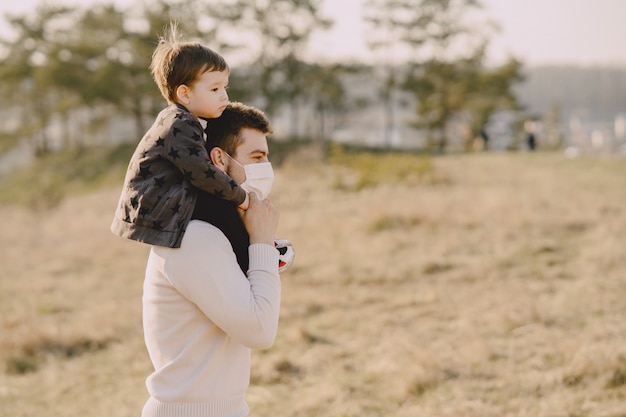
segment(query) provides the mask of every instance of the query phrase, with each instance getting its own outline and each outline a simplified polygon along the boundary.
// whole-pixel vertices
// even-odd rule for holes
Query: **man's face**
[[[246,179],[243,165],[257,163],[268,162],[269,153],[267,139],[265,134],[258,130],[249,128],[243,128],[240,132],[241,143],[236,149],[234,155],[231,155],[239,164],[229,160],[226,173],[239,184],[242,184]]]
[[[185,103],[188,110],[197,117],[212,118],[216,118],[220,116],[229,102],[226,90],[230,76],[228,71],[208,71],[201,74],[193,83],[189,88],[188,102]]]

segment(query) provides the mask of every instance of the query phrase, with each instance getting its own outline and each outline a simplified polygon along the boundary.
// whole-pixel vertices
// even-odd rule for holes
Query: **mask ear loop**
[[[244,183],[247,179],[247,174],[245,166],[239,162],[233,157],[228,153],[225,150],[224,153],[225,154],[233,161],[241,167],[244,171],[244,175],[246,176],[246,180],[244,180]]]
[[[244,165],[243,165],[240,163],[228,153],[225,150],[224,152],[230,159],[236,163],[241,167],[245,169]]]

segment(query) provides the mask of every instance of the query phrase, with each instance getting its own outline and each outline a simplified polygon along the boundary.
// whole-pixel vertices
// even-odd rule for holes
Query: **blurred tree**
[[[198,40],[223,53],[230,52],[243,54],[242,65],[233,66],[231,74],[230,99],[244,101],[260,99],[258,105],[271,115],[282,107],[292,109],[292,135],[301,136],[300,108],[324,101],[329,109],[338,109],[341,103],[329,99],[338,100],[342,91],[337,80],[329,79],[338,71],[326,71],[322,66],[306,64],[299,55],[313,30],[329,27],[330,22],[319,15],[319,0],[227,0],[212,2],[200,0],[156,0],[137,4],[124,10],[112,4],[98,4],[89,8],[67,8],[40,6],[28,15],[11,17],[10,21],[15,37],[2,41],[4,63],[0,69],[3,85],[14,85],[20,93],[11,95],[18,98],[2,105],[17,110],[23,119],[18,124],[29,128],[21,135],[35,137],[37,152],[46,152],[50,147],[47,129],[60,118],[65,131],[61,134],[64,146],[84,144],[106,131],[114,117],[133,118],[136,136],[140,138],[155,114],[165,103],[151,77],[149,70],[151,55],[159,37],[171,21],[177,21],[187,40]],[[328,85],[320,85],[321,78]]]
[[[204,12],[201,1],[187,0],[182,8],[179,1],[155,0],[137,5],[120,12],[124,17],[117,40],[108,47],[105,54],[111,61],[96,81],[101,91],[95,96],[103,98],[107,96],[105,90],[112,87],[107,81],[115,80],[114,91],[108,97],[110,103],[126,113],[134,116],[137,138],[141,137],[152,122],[157,112],[167,104],[153,80],[149,68],[154,49],[158,41],[170,23],[177,22],[186,40],[198,40],[204,43],[204,38],[211,35],[210,28],[201,29],[201,20]]]
[[[379,69],[382,73],[382,83],[380,87],[380,100],[383,110],[383,141],[386,146],[390,146],[392,133],[395,128],[394,111],[395,104],[394,93],[398,86],[399,66],[402,62],[402,49],[406,50],[410,48],[416,51],[428,38],[425,28],[433,19],[432,15],[418,12],[424,0],[367,0],[364,4],[364,20],[368,26],[366,41],[370,49],[378,54],[373,65],[375,70]]]
[[[285,103],[294,103],[303,95],[310,91],[309,86],[300,79],[301,71],[306,66],[302,61],[301,54],[306,43],[314,30],[329,28],[331,22],[320,14],[320,0],[224,0],[212,2],[206,6],[217,27],[215,41],[225,50],[232,50],[240,54],[240,71],[236,70],[231,82],[240,100],[258,97],[263,101],[258,105],[271,116]]]
[[[296,139],[304,137],[322,140],[330,134],[334,118],[346,111],[346,94],[344,86],[341,80],[345,73],[354,71],[351,67],[343,65],[325,65],[306,63],[290,55],[283,63],[287,74],[286,78],[293,81],[284,84],[278,93],[282,96],[282,102],[288,103],[287,109],[290,115],[289,136]],[[301,118],[301,114],[308,110],[314,114],[313,125],[306,125]]]
[[[413,124],[416,128],[426,129],[429,133],[428,139],[430,147],[434,145],[438,147],[441,152],[446,148],[446,139],[445,126],[454,114],[461,109],[462,96],[464,93],[459,68],[453,63],[432,60],[420,66],[420,72],[413,71],[407,78],[403,86],[414,93],[417,99],[417,112],[418,118]]]
[[[503,110],[521,110],[522,106],[513,90],[514,85],[525,80],[522,71],[522,63],[516,59],[512,58],[499,67],[486,67],[484,63],[484,48],[476,51],[475,56],[459,62],[465,67],[466,81],[466,102],[463,106],[463,110],[469,114],[470,127],[468,131],[471,136],[465,138],[465,149],[469,150],[475,137],[479,136],[482,129],[486,127],[495,112]]]
[[[5,19],[15,34],[14,39],[2,39],[3,57],[3,64],[0,68],[0,78],[5,86],[11,86],[11,100],[2,104],[19,114],[16,135],[32,138],[33,146],[37,154],[48,152],[51,146],[46,129],[53,114],[58,111],[62,111],[75,99],[70,91],[64,91],[62,87],[57,86],[55,76],[50,73],[50,67],[55,65],[54,60],[58,59],[57,49],[54,43],[55,36],[68,21],[76,17],[70,8],[49,6],[44,4],[37,7],[31,16],[9,16]]]
[[[494,28],[491,22],[472,19],[482,6],[478,0],[368,0],[366,4],[366,20],[370,26],[368,43],[373,50],[383,52],[376,64],[383,68],[385,73],[381,89],[381,98],[385,111],[385,143],[389,144],[394,122],[394,91],[399,88],[407,90],[415,95],[419,120],[414,123],[416,127],[427,129],[432,140],[440,150],[445,149],[447,142],[445,130],[447,124],[461,112],[468,114],[471,121],[467,136],[473,138],[473,133],[478,132],[497,108],[516,107],[516,102],[511,90],[512,83],[520,79],[520,62],[513,60],[498,69],[488,71],[483,64],[486,39]],[[469,58],[459,58],[459,51],[470,51]]]
[[[325,66],[317,64],[312,64],[306,78],[311,91],[309,96],[312,101],[315,114],[316,127],[312,130],[313,138],[319,140],[327,138],[334,129],[341,118],[350,109],[345,88],[341,80],[343,79],[345,74],[354,73],[360,69],[353,66],[341,64],[337,64]]]
[[[178,21],[182,31],[190,40],[201,36],[198,26],[197,2],[189,1],[184,8],[172,1],[157,0],[143,6],[121,11],[112,5],[102,5],[86,10],[75,28],[72,40],[64,44],[77,55],[75,73],[79,75],[86,73],[80,84],[76,84],[84,104],[92,108],[97,108],[98,115],[108,108],[112,111],[95,117],[94,121],[105,120],[123,115],[132,117],[135,122],[135,137],[140,138],[153,120],[154,115],[166,104],[152,78],[149,69],[153,50],[170,21]]]
[[[102,126],[119,116],[135,120],[135,138],[141,136],[156,113],[165,103],[151,78],[148,66],[158,37],[172,20],[178,21],[182,31],[189,40],[198,40],[227,55],[232,67],[230,96],[232,100],[251,101],[271,115],[284,110],[290,117],[290,134],[294,137],[325,134],[347,105],[341,79],[348,67],[340,65],[323,65],[304,61],[301,55],[313,31],[328,28],[331,22],[320,15],[320,0],[218,0],[211,2],[200,0],[156,0],[137,4],[124,10],[110,4],[99,4],[87,9],[40,6],[27,16],[15,16],[8,19],[16,37],[2,41],[0,74],[4,91],[11,86],[14,99],[3,103],[21,118],[19,125],[28,127],[19,134],[35,137],[38,151],[43,152],[50,148],[48,133],[52,120],[62,118],[65,131],[62,135],[66,145],[86,143],[92,132],[84,131],[96,125]],[[401,48],[398,53],[411,58],[396,67],[394,58],[380,60],[388,70],[381,96],[387,107],[387,144],[393,124],[393,91],[402,88],[413,92],[418,99],[420,123],[433,131],[442,130],[454,114],[471,111],[476,123],[482,123],[494,109],[510,98],[507,92],[520,64],[514,62],[497,70],[486,71],[481,54],[474,54],[471,59],[455,61],[447,54],[452,41],[473,33],[462,22],[461,15],[478,5],[472,0],[370,0],[370,7],[385,13],[369,20],[380,32],[372,31],[371,44],[382,50]],[[309,125],[303,122],[303,111],[317,114],[317,120]]]
[[[65,129],[61,136],[65,146],[87,143],[94,132],[84,130],[92,126],[104,126],[115,117],[132,117],[135,122],[135,138],[141,137],[156,113],[165,103],[151,77],[149,66],[153,50],[165,27],[173,20],[180,21],[181,30],[190,38],[197,38],[211,32],[207,27],[201,28],[200,19],[203,8],[200,1],[187,1],[184,7],[173,1],[157,0],[143,6],[122,10],[111,4],[99,4],[89,8],[50,7],[43,4],[26,16],[12,16],[7,19],[15,35],[12,39],[2,39],[3,59],[0,74],[4,85],[13,85],[17,92],[13,91],[14,100],[2,104],[7,107],[20,109],[21,119],[19,126],[29,127],[19,132],[19,136],[34,137],[36,152],[46,152],[50,147],[47,129],[53,117],[61,117]],[[82,126],[82,131],[76,135],[76,126]]]
[[[314,79],[314,73],[317,68],[302,61],[292,54],[289,54],[280,64],[285,75],[285,79],[290,81],[288,82],[279,84],[274,92],[277,103],[290,103],[287,107],[290,115],[289,132],[289,137],[296,139],[303,137],[301,119],[302,108],[305,104],[307,100],[304,93],[309,90]]]
[[[451,61],[431,60],[422,65],[419,72],[415,71],[408,76],[404,84],[406,88],[414,93],[418,102],[416,111],[418,116],[415,126],[429,130],[431,144],[441,152],[445,151],[448,143],[445,129],[454,117],[464,116],[469,125],[463,138],[464,149],[469,150],[474,139],[485,126],[495,111],[507,109],[519,109],[519,104],[512,89],[514,83],[522,80],[520,61],[513,59],[499,68],[487,69],[484,63],[484,49],[480,48],[472,57]]]
[[[461,16],[480,6],[476,0],[366,0],[365,5],[365,20],[369,27],[367,41],[370,48],[379,53],[374,66],[383,70],[383,78],[380,92],[384,117],[384,143],[390,146],[392,133],[395,127],[394,114],[395,101],[394,93],[402,84],[401,78],[407,76],[399,73],[401,64],[407,64],[406,56],[410,57],[408,63],[414,65],[433,58],[435,53],[446,49],[441,46],[449,44],[452,40],[469,32],[462,24]]]
[[[93,8],[81,10],[75,21],[58,32],[52,40],[53,48],[47,68],[47,72],[57,88],[70,92],[78,101],[56,109],[67,118],[72,118],[79,109],[88,114],[84,124],[90,125],[102,123],[117,114],[130,110],[125,104],[125,98],[131,98],[142,82],[141,78],[128,81],[133,76],[133,66],[138,62],[129,46],[124,24],[124,15],[111,5],[99,5]],[[79,145],[88,143],[90,135],[82,129],[78,139],[73,142]]]

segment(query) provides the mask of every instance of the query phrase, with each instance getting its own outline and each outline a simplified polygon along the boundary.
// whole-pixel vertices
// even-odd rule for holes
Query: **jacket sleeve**
[[[234,180],[214,166],[211,161],[204,145],[203,134],[200,124],[196,125],[185,119],[176,119],[171,127],[171,131],[165,142],[164,156],[176,166],[187,180],[195,187],[203,190],[219,198],[231,201],[237,206],[245,201],[246,192]]]
[[[273,344],[276,336],[279,318],[281,288],[278,270],[278,252],[274,247],[264,244],[254,244],[250,246],[250,268],[247,276],[241,271],[229,242],[220,230],[207,223],[198,221],[187,229],[185,238],[179,250],[170,252],[166,264],[165,269],[170,282],[180,293],[197,306],[209,320],[238,342],[252,349],[265,349]]]

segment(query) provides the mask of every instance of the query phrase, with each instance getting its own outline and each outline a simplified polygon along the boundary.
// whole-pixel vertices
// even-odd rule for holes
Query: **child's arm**
[[[175,165],[192,185],[207,192],[212,195],[232,202],[239,207],[245,210],[249,204],[246,191],[227,175],[213,165],[206,150],[203,139],[203,132],[200,125],[193,122],[188,119],[175,119],[171,132],[164,144],[164,156]]]
[[[245,198],[244,202],[239,205],[238,206],[239,209],[244,210],[244,211],[248,209],[250,201],[249,200],[249,195],[247,192]]]

